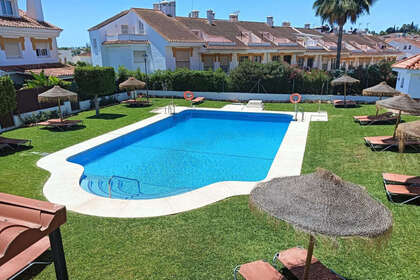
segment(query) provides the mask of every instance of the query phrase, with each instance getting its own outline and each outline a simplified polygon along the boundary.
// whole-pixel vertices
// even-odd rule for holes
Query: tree
[[[316,11],[316,15],[321,17],[323,23],[327,22],[331,25],[335,24],[339,26],[338,40],[337,47],[336,69],[340,69],[340,66],[342,43],[344,25],[345,25],[349,19],[353,24],[357,22],[358,17],[366,13],[369,14],[371,5],[377,0],[316,0],[313,5],[313,7]]]
[[[72,84],[70,83],[72,82],[64,81],[56,77],[52,76],[47,77],[44,73],[44,71],[43,71],[39,74],[31,73],[32,75],[32,80],[27,80],[25,84],[24,85],[25,88],[39,88],[56,86],[57,85],[63,87],[68,87]]]
[[[81,66],[75,68],[75,80],[78,86],[80,92],[86,95],[94,98],[95,102],[96,116],[100,115],[99,114],[99,104],[98,97],[111,94],[115,92],[116,88],[115,81],[115,73],[114,68],[110,67],[88,66],[79,67]]]
[[[16,108],[16,92],[13,83],[13,81],[7,76],[3,77],[0,77],[0,116],[2,116],[14,111]]]

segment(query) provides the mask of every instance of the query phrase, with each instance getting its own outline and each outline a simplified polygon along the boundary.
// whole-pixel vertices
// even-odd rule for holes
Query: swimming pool
[[[284,114],[252,113],[198,110],[187,110],[120,137],[69,158],[68,161],[84,166],[84,171],[79,184],[85,191],[99,196],[117,199],[137,200],[167,197],[187,192],[215,183],[225,181],[249,181],[256,182],[265,179],[292,120],[292,116]]]

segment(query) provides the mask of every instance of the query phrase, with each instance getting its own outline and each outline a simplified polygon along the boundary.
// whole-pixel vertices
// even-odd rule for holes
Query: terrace
[[[69,273],[71,279],[231,279],[234,265],[265,258],[280,250],[304,244],[295,234],[294,229],[266,223],[266,220],[249,212],[247,195],[230,198],[196,210],[170,216],[142,219],[122,219],[104,218],[82,215],[69,211],[67,224],[62,227],[63,240]],[[362,138],[367,136],[392,134],[393,125],[370,126],[362,127],[352,121],[353,115],[367,115],[375,111],[375,106],[367,105],[352,109],[336,109],[326,103],[320,108],[328,112],[329,122],[311,122],[302,173],[311,173],[319,166],[331,170],[346,180],[365,186],[370,195],[382,202],[392,211],[394,222],[393,235],[384,250],[371,254],[362,247],[348,253],[345,246],[356,246],[339,241],[340,247],[334,250],[319,243],[316,256],[326,265],[349,279],[407,279],[407,275],[416,275],[420,255],[415,245],[420,227],[418,221],[420,209],[412,205],[399,206],[388,201],[384,192],[381,177],[382,172],[394,172],[404,174],[420,174],[420,154],[391,152],[375,153],[363,145]],[[16,152],[4,151],[0,154],[0,191],[37,199],[46,200],[42,194],[43,186],[49,176],[47,172],[36,167],[36,163],[44,153],[52,153],[81,142],[153,116],[153,110],[169,104],[169,99],[153,99],[153,108],[130,108],[120,105],[104,108],[99,118],[93,117],[91,111],[81,113],[75,118],[83,120],[85,128],[61,132],[31,127],[7,132],[2,136],[31,139],[34,147]],[[283,111],[293,111],[293,104],[266,104],[266,110]],[[49,266],[37,275],[36,279],[53,279],[55,274],[53,266]],[[199,107],[222,108],[227,102],[207,101]],[[306,112],[317,111],[318,104],[302,104]],[[183,100],[174,100],[178,106],[188,106],[187,102]],[[404,121],[412,121],[420,118],[404,115]]]

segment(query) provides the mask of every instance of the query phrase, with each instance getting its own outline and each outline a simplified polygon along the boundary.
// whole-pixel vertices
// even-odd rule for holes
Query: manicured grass
[[[70,279],[231,279],[235,265],[259,259],[269,259],[276,251],[299,245],[306,246],[291,228],[276,227],[249,211],[247,196],[231,198],[197,210],[172,216],[147,219],[111,219],[86,216],[68,212],[68,222],[62,228],[63,238]],[[344,248],[333,250],[320,245],[315,248],[315,255],[326,265],[350,279],[413,279],[419,275],[420,259],[418,236],[420,229],[420,208],[416,206],[400,206],[387,202],[381,180],[381,172],[399,172],[405,174],[420,175],[420,153],[401,154],[393,152],[375,153],[362,144],[362,136],[390,135],[393,129],[391,125],[362,127],[352,122],[352,116],[373,113],[375,106],[364,106],[354,109],[335,109],[330,105],[322,105],[322,110],[328,110],[330,122],[317,122],[311,124],[303,169],[304,173],[313,172],[318,166],[330,169],[346,180],[365,186],[371,195],[391,209],[394,219],[394,231],[387,247],[381,251],[348,251]],[[0,157],[0,191],[44,200],[42,187],[49,174],[35,166],[40,157],[37,153],[50,153],[153,115],[149,111],[153,108],[129,108],[119,105],[102,109],[103,118],[90,118],[92,111],[79,114],[73,119],[84,119],[84,129],[61,132],[55,132],[35,127],[15,130],[4,134],[4,136],[33,139],[33,148]],[[268,110],[293,110],[293,104],[266,104]],[[54,279],[54,267],[49,265],[36,279]],[[226,103],[206,101],[201,107],[221,107]],[[169,99],[154,99],[154,108],[168,104]],[[317,111],[318,104],[304,104],[305,111]],[[178,105],[187,104],[181,100],[175,100]],[[417,119],[413,117],[403,117],[407,121]]]

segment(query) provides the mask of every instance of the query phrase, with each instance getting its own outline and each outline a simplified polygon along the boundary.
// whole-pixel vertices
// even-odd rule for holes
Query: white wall
[[[15,33],[11,34],[1,32],[0,28],[0,36],[8,38],[14,38],[26,36],[24,46],[25,44],[25,50],[22,51],[22,57],[13,59],[7,58],[4,50],[0,50],[0,66],[22,65],[31,64],[57,63],[59,62],[57,48],[57,44],[55,36],[53,39],[52,50],[48,49],[49,53],[49,57],[37,57],[32,45],[30,38],[30,35],[22,34],[19,35]],[[33,37],[40,38],[37,36],[31,36]],[[52,38],[50,37],[43,37],[46,38]]]
[[[398,56],[398,60],[404,59],[415,55],[420,54],[420,48],[415,45],[414,45],[409,42],[392,41],[388,43],[390,44],[390,45],[396,48],[404,54]],[[409,46],[411,46],[411,49],[409,49]],[[406,49],[403,48],[406,47]]]

